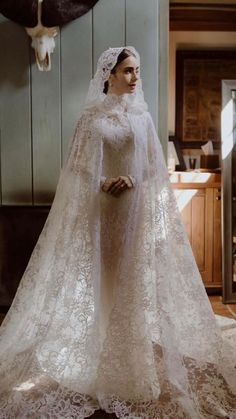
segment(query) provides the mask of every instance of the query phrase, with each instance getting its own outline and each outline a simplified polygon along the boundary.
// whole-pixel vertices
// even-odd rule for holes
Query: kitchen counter
[[[187,189],[196,186],[199,188],[221,188],[221,172],[204,172],[196,170],[191,171],[182,171],[184,172],[179,171],[169,172],[169,176],[170,180],[174,187],[178,187],[182,189]]]

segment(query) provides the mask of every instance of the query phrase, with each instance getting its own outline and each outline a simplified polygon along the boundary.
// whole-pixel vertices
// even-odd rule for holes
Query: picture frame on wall
[[[176,50],[176,108],[175,131],[175,138],[180,145],[181,149],[190,148],[199,148],[210,140],[213,144],[214,149],[220,149],[221,137],[221,128],[220,124],[221,118],[221,81],[224,79],[235,79],[236,69],[236,50]]]

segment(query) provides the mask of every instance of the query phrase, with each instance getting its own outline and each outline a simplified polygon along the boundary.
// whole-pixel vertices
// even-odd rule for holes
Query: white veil
[[[145,104],[140,80],[135,93],[119,96],[103,94],[104,85],[123,48],[111,48],[100,56],[96,74],[90,85],[85,109],[78,121],[59,180],[51,210],[24,274],[12,305],[0,330],[0,418],[79,419],[90,416],[96,409],[102,408],[108,412],[115,412],[118,418],[135,419],[180,418],[191,419],[236,418],[236,358],[234,342],[223,340],[210,305],[184,228],[170,183],[162,150],[153,122]],[[101,191],[100,177],[124,175],[129,173],[136,179],[135,187],[127,191],[118,199]],[[133,52],[139,61],[138,52],[132,47],[125,47]]]
[[[96,73],[90,83],[87,96],[85,102],[85,109],[91,108],[95,106],[99,106],[103,103],[107,96],[103,91],[104,87],[104,83],[109,79],[110,72],[116,64],[119,54],[124,50],[124,47],[119,47],[117,48],[110,48],[102,53],[98,60]],[[141,105],[143,109],[147,109],[147,106],[144,100],[141,77],[139,77],[136,84],[136,88],[134,93],[125,96],[130,105],[136,106]],[[128,45],[125,49],[131,52],[135,57],[137,61],[138,65],[140,65],[140,58],[139,54],[134,47]]]

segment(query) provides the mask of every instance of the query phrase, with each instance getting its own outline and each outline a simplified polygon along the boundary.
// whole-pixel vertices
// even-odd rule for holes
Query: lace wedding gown
[[[0,361],[0,418],[59,419],[88,417],[98,408],[113,412],[120,418],[136,419],[179,418],[236,418],[236,365],[235,342],[223,341],[210,305],[183,226],[169,179],[162,150],[150,114],[138,106],[133,106],[126,96],[107,95],[101,105],[84,111],[78,122],[58,184],[51,210],[22,279],[15,298],[1,328]],[[103,192],[100,184],[104,176],[110,177],[130,174],[136,179],[135,187],[126,191],[118,198]]]

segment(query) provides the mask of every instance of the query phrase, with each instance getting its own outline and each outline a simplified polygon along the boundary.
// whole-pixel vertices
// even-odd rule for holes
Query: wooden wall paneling
[[[61,29],[61,100],[62,112],[61,116],[62,130],[62,164],[64,162],[70,140],[73,136],[76,124],[83,108],[85,99],[92,74],[92,9],[88,13],[72,22]]]
[[[216,4],[218,5],[208,4],[197,4],[195,5],[187,2],[185,3],[174,3],[170,4],[170,30],[173,31],[236,31],[236,5]]]
[[[125,0],[99,0],[93,9],[93,68],[94,74],[96,70],[97,62],[99,57],[102,52],[110,47],[116,47],[125,46],[126,42],[125,35]]]
[[[31,47],[31,53],[32,93],[32,143],[33,189],[33,203],[39,205],[46,205],[51,203],[52,201],[58,180],[61,164],[61,103],[60,80],[60,36],[56,36],[55,41],[56,45],[53,54],[51,55],[52,65],[51,71],[45,72],[38,71],[35,61],[34,51]]]
[[[5,205],[10,204],[30,204],[32,201],[32,184],[31,161],[31,126],[30,103],[30,83],[29,60],[29,40],[24,28],[6,19],[0,14],[0,54],[2,58],[0,68],[0,92],[1,96],[0,109],[0,129],[1,151],[1,183],[2,187],[1,196],[1,204]]]

